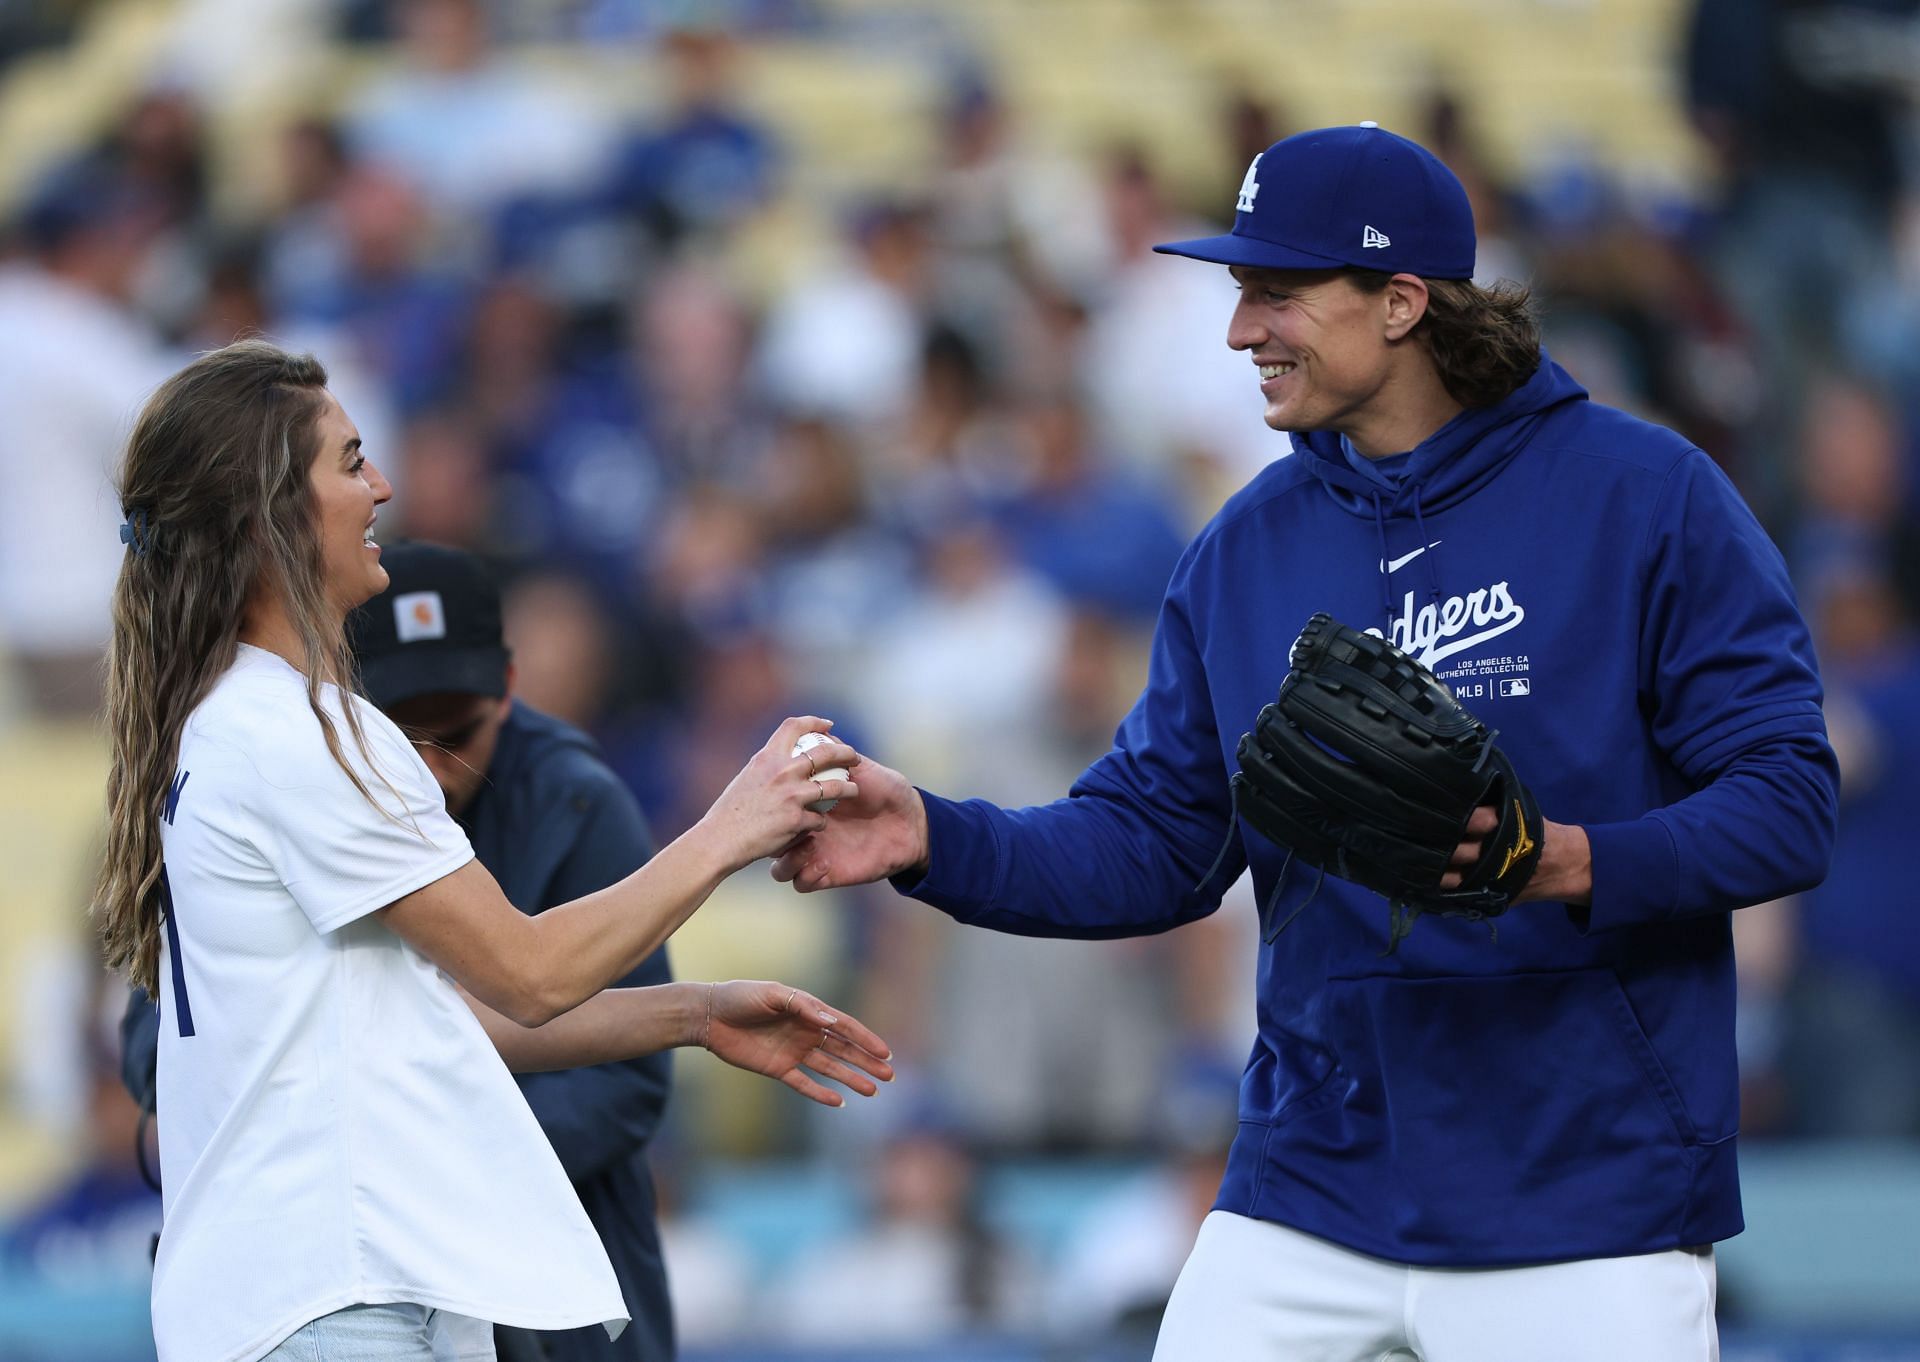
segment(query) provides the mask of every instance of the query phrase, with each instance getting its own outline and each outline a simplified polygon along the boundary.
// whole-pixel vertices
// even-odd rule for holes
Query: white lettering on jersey
[[[1443,660],[1517,627],[1525,619],[1525,609],[1510,596],[1509,583],[1503,580],[1489,587],[1415,608],[1413,591],[1405,593],[1402,613],[1391,621],[1386,637],[1431,670]],[[1364,631],[1379,637],[1383,633],[1377,626]]]

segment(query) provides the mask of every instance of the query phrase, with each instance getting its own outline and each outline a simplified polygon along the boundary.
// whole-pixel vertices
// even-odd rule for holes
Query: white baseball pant
[[[1710,1248],[1512,1268],[1466,1269],[1409,1267],[1364,1255],[1280,1225],[1215,1210],[1207,1216],[1173,1292],[1158,1338],[1154,1362],[1560,1362],[1718,1362],[1715,1261]]]

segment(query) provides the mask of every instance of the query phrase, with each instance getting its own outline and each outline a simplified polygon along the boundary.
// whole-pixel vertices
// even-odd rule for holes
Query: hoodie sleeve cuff
[[[960,918],[992,901],[999,864],[998,842],[982,801],[958,803],[920,789],[928,826],[929,866],[924,873],[905,872],[888,880],[896,891]]]
[[[1591,852],[1593,892],[1591,908],[1568,907],[1570,915],[1584,934],[1630,925],[1672,918],[1679,904],[1679,871],[1677,851],[1665,822],[1649,817],[1627,822],[1585,825]]]

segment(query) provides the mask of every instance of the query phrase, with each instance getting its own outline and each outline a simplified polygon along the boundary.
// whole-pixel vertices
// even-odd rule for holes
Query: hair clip
[[[119,536],[122,543],[130,546],[136,557],[145,557],[150,544],[150,517],[144,509],[137,508],[127,512],[128,520],[119,527]]]

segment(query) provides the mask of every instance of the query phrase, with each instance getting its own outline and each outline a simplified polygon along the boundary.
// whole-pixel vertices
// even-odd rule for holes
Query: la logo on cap
[[[393,600],[397,639],[403,643],[446,638],[447,632],[442,596],[434,590],[397,595]]]
[[[1238,192],[1236,211],[1240,213],[1248,213],[1254,211],[1255,200],[1260,188],[1256,176],[1257,169],[1263,153],[1255,156],[1248,169]]]

